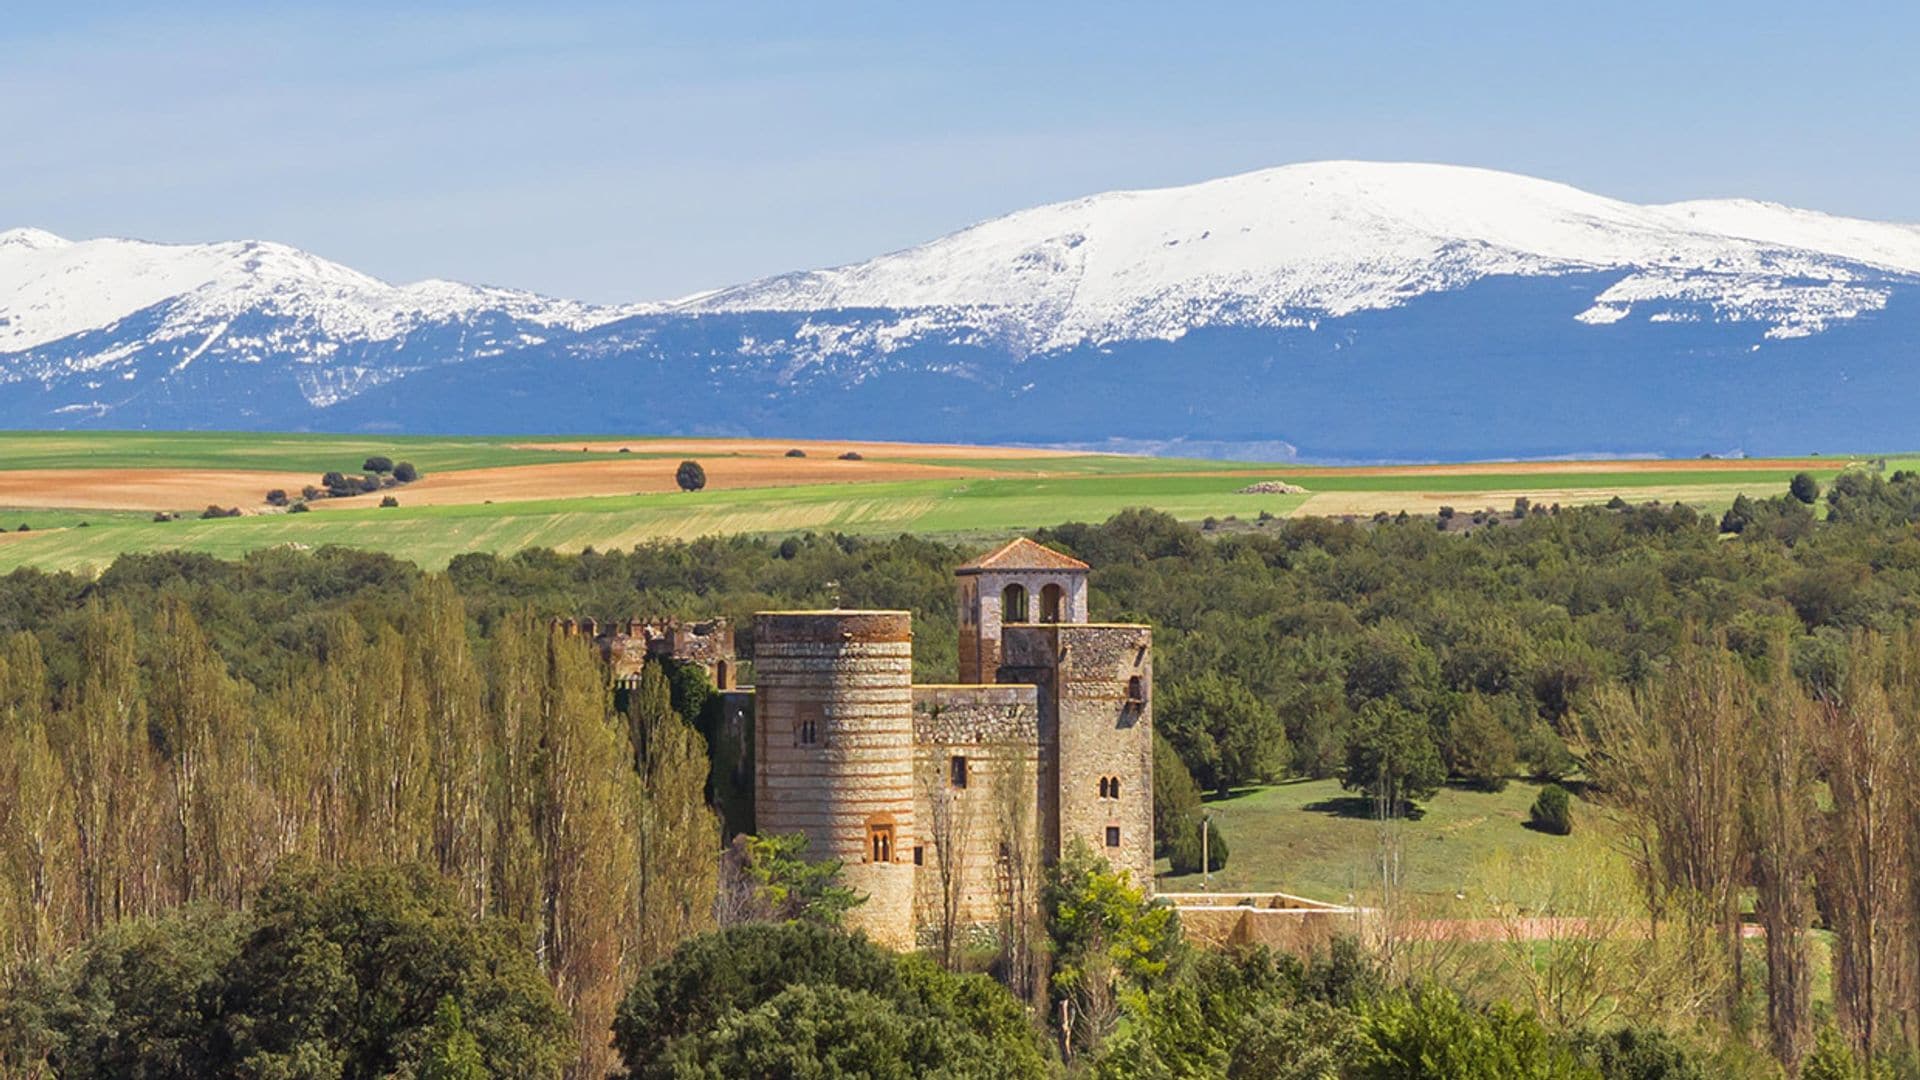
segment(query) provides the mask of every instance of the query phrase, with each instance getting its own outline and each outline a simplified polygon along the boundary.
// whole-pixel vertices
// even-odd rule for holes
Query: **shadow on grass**
[[[1375,802],[1371,797],[1355,795],[1334,797],[1303,805],[1300,809],[1310,812],[1323,813],[1338,817],[1359,820],[1375,820]],[[1407,808],[1402,816],[1404,820],[1417,821],[1425,816],[1425,811],[1415,804]]]
[[[1261,786],[1252,786],[1233,789],[1226,792],[1213,791],[1202,794],[1202,802],[1209,804],[1233,801],[1257,794],[1266,789]]]
[[[1569,836],[1572,831],[1560,832],[1546,828],[1531,819],[1521,821],[1522,828],[1546,836],[1550,836],[1558,838]]]

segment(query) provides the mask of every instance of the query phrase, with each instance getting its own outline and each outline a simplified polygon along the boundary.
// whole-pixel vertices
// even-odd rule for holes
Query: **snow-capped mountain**
[[[1409,299],[1501,275],[1551,275],[1614,269],[1630,271],[1578,316],[1587,322],[1613,322],[1640,306],[1708,304],[1724,317],[1765,321],[1776,337],[1800,335],[1884,305],[1888,293],[1871,283],[1877,272],[1920,277],[1920,226],[1871,223],[1742,199],[1641,206],[1590,194],[1567,185],[1483,169],[1436,165],[1324,162],[1280,167],[1179,188],[1109,193],[1014,213],[907,250],[846,267],[785,275],[712,294],[691,305],[703,311],[886,309],[927,312],[967,325],[991,322],[1036,351],[1148,338],[1172,339],[1200,326],[1299,326],[1308,320],[1397,306]]]
[[[0,383],[90,390],[56,408],[109,417],[131,398],[205,381],[204,369],[243,363],[259,372],[247,381],[290,382],[307,405],[320,409],[433,364],[466,361],[544,343],[645,309],[607,309],[515,291],[433,280],[398,287],[282,244],[262,242],[173,245],[118,239],[70,241],[38,229],[0,232]]]
[[[1920,391],[1920,227],[1858,220],[1740,199],[1639,206],[1524,176],[1452,166],[1331,162],[1288,166],[1167,190],[1116,192],[1020,211],[866,263],[770,278],[666,304],[605,308],[438,281],[395,287],[279,244],[168,246],[116,240],[69,242],[29,229],[0,234],[0,425],[728,432],[1146,445],[1368,458],[1909,447],[1919,440],[1903,405]]]

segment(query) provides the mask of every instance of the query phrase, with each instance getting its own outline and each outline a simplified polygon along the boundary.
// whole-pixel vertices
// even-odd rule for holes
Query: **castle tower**
[[[1041,788],[1040,819],[1050,861],[1079,841],[1150,892],[1153,884],[1152,781],[1152,628],[1139,624],[1015,624],[1005,628],[998,680],[1038,685]]]
[[[810,839],[810,856],[841,860],[843,882],[869,898],[847,915],[848,924],[893,949],[914,946],[914,736],[910,615],[903,611],[833,611],[759,613],[754,620],[754,661],[757,674],[755,819],[760,835],[803,833]]]
[[[1003,625],[1084,623],[1088,620],[1087,564],[1025,538],[1019,538],[956,569],[959,624],[959,679],[960,683],[994,683],[999,665]]]

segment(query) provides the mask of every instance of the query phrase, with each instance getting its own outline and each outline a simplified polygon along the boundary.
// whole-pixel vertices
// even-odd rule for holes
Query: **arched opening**
[[[868,825],[868,849],[869,861],[876,863],[891,863],[893,859],[893,852],[895,837],[895,825],[889,816],[882,815],[869,819]]]
[[[715,674],[716,689],[725,690],[731,689],[728,681],[730,672],[728,662],[724,660],[716,661]]]
[[[1017,584],[1010,584],[1003,589],[1001,620],[1003,624],[1011,624],[1026,623],[1029,618],[1027,591],[1024,586]]]
[[[1040,621],[1046,623],[1057,623],[1061,621],[1064,596],[1061,586],[1057,584],[1048,584],[1042,588],[1040,598]]]

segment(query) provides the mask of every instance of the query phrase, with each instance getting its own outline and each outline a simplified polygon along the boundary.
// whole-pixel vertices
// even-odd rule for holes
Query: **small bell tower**
[[[1034,624],[1085,624],[1088,620],[1087,563],[1024,538],[1019,538],[956,569],[959,636],[959,682],[973,684],[995,682],[1000,664],[1003,626]]]

